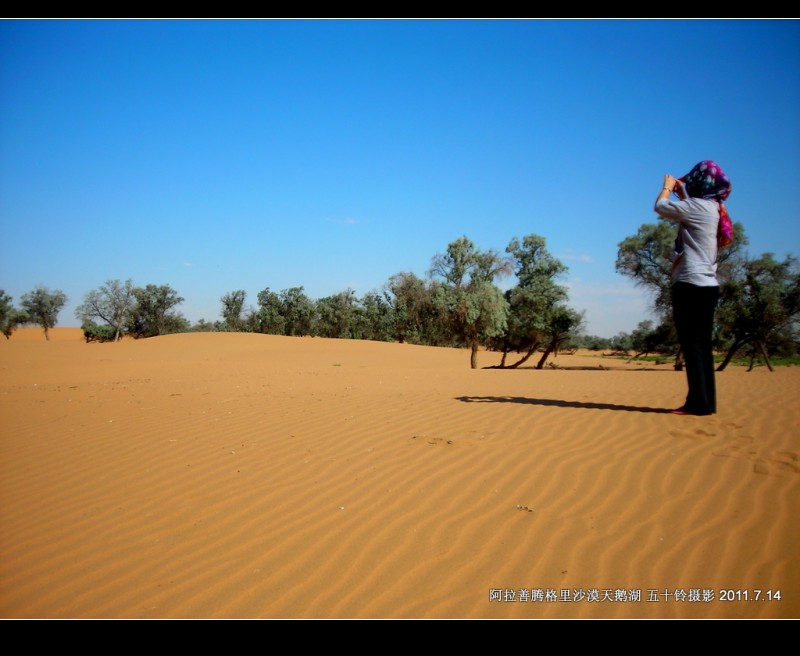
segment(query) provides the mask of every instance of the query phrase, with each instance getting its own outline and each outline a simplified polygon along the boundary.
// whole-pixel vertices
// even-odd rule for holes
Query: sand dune
[[[800,429],[797,410],[800,370],[731,367],[717,376],[720,412],[712,417],[677,417],[665,411],[683,403],[685,376],[665,365],[627,363],[587,354],[557,356],[558,368],[470,369],[468,351],[397,344],[240,334],[184,334],[106,344],[85,344],[79,329],[54,329],[46,342],[40,329],[29,328],[0,341],[0,446],[0,616],[13,618],[796,618],[800,615]],[[498,364],[498,354],[480,353],[481,367]]]

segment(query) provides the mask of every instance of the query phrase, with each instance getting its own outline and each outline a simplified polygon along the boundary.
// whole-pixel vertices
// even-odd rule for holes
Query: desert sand
[[[197,333],[87,345],[79,329],[55,328],[48,342],[39,328],[25,328],[0,341],[0,482],[0,616],[9,619],[371,619],[579,619],[628,618],[783,619],[800,617],[800,420],[800,368],[731,367],[717,375],[719,413],[708,418],[669,415],[685,396],[685,375],[664,364],[627,362],[589,353],[560,354],[544,369],[490,370],[500,355],[483,351],[473,371],[467,351],[400,344],[243,334]]]

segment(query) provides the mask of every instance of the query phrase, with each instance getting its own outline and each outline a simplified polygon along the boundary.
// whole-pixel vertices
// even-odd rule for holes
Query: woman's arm
[[[660,201],[668,199],[675,190],[679,180],[668,174],[664,176],[663,187],[658,196],[655,203],[657,212],[657,206]],[[683,192],[682,186],[680,191]]]

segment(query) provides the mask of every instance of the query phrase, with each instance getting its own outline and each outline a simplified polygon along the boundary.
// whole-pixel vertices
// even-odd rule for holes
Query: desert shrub
[[[89,321],[82,323],[82,328],[86,342],[98,341],[101,342],[114,341],[116,332],[115,328],[109,324],[101,325]]]

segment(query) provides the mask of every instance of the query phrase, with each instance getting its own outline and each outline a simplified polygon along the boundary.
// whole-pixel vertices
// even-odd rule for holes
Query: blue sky
[[[64,291],[70,300],[59,316],[58,326],[79,326],[73,312],[86,293],[112,279],[171,286],[185,299],[178,309],[190,322],[219,320],[222,294],[243,288],[252,307],[259,291],[301,287],[314,300],[352,288],[358,297],[382,287],[395,273],[410,272],[425,278],[433,256],[464,235],[480,249],[503,252],[512,238],[536,233],[570,270],[564,278],[573,308],[586,312],[586,332],[604,337],[630,331],[650,317],[650,297],[614,270],[618,243],[657,218],[651,209],[665,174],[684,175],[698,160],[716,159],[734,182],[728,212],[746,227],[750,256],[800,254],[800,21],[788,20],[6,20],[0,21],[0,286],[18,306],[21,295],[40,285]]]

